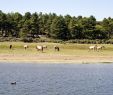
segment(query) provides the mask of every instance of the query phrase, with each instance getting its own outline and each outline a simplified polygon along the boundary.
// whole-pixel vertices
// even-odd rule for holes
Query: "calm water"
[[[16,64],[0,63],[0,95],[113,95],[113,64]],[[12,85],[9,83],[16,81],[17,83],[16,85]]]

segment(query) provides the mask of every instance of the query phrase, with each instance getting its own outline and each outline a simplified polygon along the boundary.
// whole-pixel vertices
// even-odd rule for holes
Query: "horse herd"
[[[100,44],[100,46],[94,45],[93,46],[89,46],[88,50],[89,48],[89,51],[99,51],[105,48],[105,46],[101,46]],[[37,45],[36,48],[37,51],[42,51],[43,53],[44,49],[47,49],[47,45]],[[58,47],[57,45],[53,47],[55,51],[60,51],[59,45]],[[30,47],[26,44],[23,46],[25,50]],[[10,43],[9,48],[12,49],[13,45],[11,44]]]
[[[47,46],[45,45],[37,45],[36,47],[37,51],[42,51],[43,53],[44,49],[47,49]],[[60,50],[59,46],[54,46],[54,50],[56,51],[60,51]],[[25,44],[24,46],[23,46],[25,50],[28,48],[29,48],[29,46]],[[12,49],[13,47],[12,43],[11,45],[10,43],[9,48]]]

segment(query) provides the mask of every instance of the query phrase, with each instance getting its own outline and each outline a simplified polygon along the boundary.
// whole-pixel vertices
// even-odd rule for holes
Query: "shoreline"
[[[84,56],[68,55],[49,55],[37,54],[39,55],[35,54],[33,55],[17,54],[0,54],[0,63],[4,62],[7,63],[48,63],[53,64],[57,63],[55,64],[61,64],[59,63],[64,64],[64,63],[68,64],[72,63],[75,64],[77,63],[82,64],[86,64],[95,63],[93,64],[98,63],[113,63],[113,57],[109,56]]]

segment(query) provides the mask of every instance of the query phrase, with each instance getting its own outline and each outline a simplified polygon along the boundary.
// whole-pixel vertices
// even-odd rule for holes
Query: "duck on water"
[[[16,82],[11,82],[11,85],[16,85]]]

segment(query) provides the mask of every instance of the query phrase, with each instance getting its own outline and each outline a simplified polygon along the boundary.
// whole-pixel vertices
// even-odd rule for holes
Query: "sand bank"
[[[31,55],[19,54],[0,54],[0,62],[19,62],[17,63],[21,62],[30,63],[30,62],[41,63],[112,63],[113,61],[113,57],[109,56],[83,56],[67,55],[62,55],[58,54],[56,55],[50,54],[52,55],[47,54],[47,55],[40,54],[36,54],[32,55],[31,53]]]

